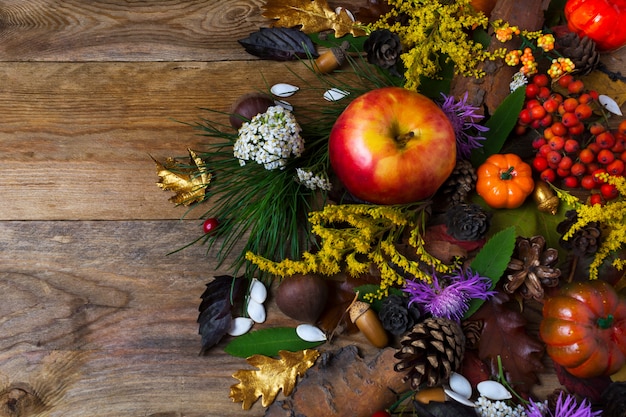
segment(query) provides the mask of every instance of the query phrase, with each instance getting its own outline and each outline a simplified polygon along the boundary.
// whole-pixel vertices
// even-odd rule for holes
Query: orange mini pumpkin
[[[534,189],[534,181],[532,177],[532,169],[529,164],[523,162],[519,156],[515,154],[493,154],[477,169],[477,176],[476,191],[485,201],[491,208],[506,208],[511,209],[521,206]]]

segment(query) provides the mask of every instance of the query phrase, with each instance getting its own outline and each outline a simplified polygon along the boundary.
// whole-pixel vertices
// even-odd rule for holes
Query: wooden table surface
[[[217,273],[213,257],[200,244],[168,256],[168,252],[189,242],[201,233],[200,210],[183,219],[186,210],[168,203],[169,194],[158,189],[154,159],[185,155],[187,148],[199,149],[206,140],[182,122],[194,122],[207,114],[201,107],[226,111],[238,96],[277,82],[303,83],[296,76],[313,77],[301,64],[260,61],[245,52],[236,41],[269,24],[261,15],[262,0],[0,0],[0,296],[0,416],[248,416],[264,415],[260,404],[245,412],[228,398],[229,387],[237,381],[230,375],[246,366],[242,359],[230,357],[218,346],[208,357],[198,356],[200,344],[196,321],[199,298],[207,282]],[[305,94],[293,98],[293,105],[322,98]]]

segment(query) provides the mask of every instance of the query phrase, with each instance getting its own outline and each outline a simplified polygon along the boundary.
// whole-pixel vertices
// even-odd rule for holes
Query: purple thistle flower
[[[561,393],[558,398],[554,414],[548,410],[545,417],[596,417],[601,416],[602,412],[600,411],[592,411],[590,403],[585,398],[579,405],[573,396],[567,394]],[[541,407],[531,400],[526,412],[527,417],[544,417]]]
[[[475,112],[480,109],[467,103],[468,93],[466,92],[461,100],[455,101],[454,97],[441,93],[444,100],[440,106],[450,121],[455,131],[457,146],[457,154],[459,158],[466,159],[470,157],[472,150],[483,146],[482,142],[486,138],[480,134],[489,130],[489,128],[479,123],[485,117]]]
[[[455,275],[447,275],[440,278],[433,272],[432,277],[432,284],[421,281],[406,281],[406,287],[402,290],[409,294],[409,305],[416,302],[424,312],[429,313],[433,316],[459,321],[468,310],[470,301],[475,298],[486,300],[496,292],[490,290],[492,282],[489,278],[481,277],[478,273],[474,274],[469,268],[464,271],[460,271]]]

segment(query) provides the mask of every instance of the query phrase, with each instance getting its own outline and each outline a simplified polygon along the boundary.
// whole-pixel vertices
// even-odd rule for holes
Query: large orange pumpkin
[[[585,35],[594,40],[598,48],[605,51],[616,49],[626,44],[626,25],[624,25],[626,17],[626,0],[567,0],[564,10],[565,16],[568,23],[568,28],[572,31],[578,33],[581,37]]]

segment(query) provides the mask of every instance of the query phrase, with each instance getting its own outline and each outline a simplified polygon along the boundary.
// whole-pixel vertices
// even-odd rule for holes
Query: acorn
[[[557,213],[560,201],[552,189],[547,183],[542,181],[538,181],[535,185],[535,188],[533,192],[533,197],[539,211],[547,213],[554,215]]]
[[[310,274],[306,275],[297,274],[283,279],[277,288],[275,300],[278,307],[282,313],[293,319],[304,322],[311,323],[315,323],[320,316],[326,306],[328,295],[328,286],[324,279],[317,275]]]
[[[231,107],[229,121],[232,127],[239,129],[243,124],[245,122],[251,119],[258,114],[265,113],[269,107],[275,105],[274,100],[269,95],[256,92],[243,94]]]
[[[372,310],[369,304],[361,301],[355,301],[349,309],[350,319],[366,337],[371,344],[379,348],[384,348],[388,343],[388,337],[377,314]]]
[[[314,68],[315,72],[322,74],[326,74],[331,72],[338,68],[345,63],[346,59],[346,51],[349,47],[349,43],[343,41],[341,47],[333,47],[328,50],[320,55],[314,62]]]

